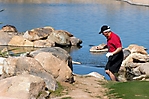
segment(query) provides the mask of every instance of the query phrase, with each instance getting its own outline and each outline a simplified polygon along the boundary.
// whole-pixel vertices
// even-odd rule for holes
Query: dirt
[[[63,91],[63,95],[59,97],[51,98],[52,99],[109,99],[108,96],[106,96],[107,89],[103,86],[106,82],[107,84],[107,80],[98,78],[91,76],[87,76],[75,75],[74,78],[75,78],[75,82],[71,84],[67,83],[64,83],[64,82],[60,84],[64,87],[65,90]]]

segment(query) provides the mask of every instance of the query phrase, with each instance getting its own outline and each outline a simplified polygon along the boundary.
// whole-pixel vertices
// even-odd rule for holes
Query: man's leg
[[[106,74],[108,74],[108,75],[112,81],[117,81],[116,77],[115,76],[111,71],[107,70],[105,70]]]

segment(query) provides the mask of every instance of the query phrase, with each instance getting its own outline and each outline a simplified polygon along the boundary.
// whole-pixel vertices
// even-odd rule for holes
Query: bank
[[[137,5],[144,6],[149,6],[149,0],[121,0],[123,1],[133,5]]]

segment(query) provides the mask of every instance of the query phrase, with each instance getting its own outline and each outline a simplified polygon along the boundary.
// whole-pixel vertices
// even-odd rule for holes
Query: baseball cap
[[[110,26],[104,25],[101,27],[101,29],[99,33],[100,34],[104,32],[112,31],[110,30]]]

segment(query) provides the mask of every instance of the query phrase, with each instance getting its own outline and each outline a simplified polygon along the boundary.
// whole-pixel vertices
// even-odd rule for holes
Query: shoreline
[[[149,0],[121,0],[119,1],[123,1],[128,3],[132,5],[143,6],[149,7]]]

